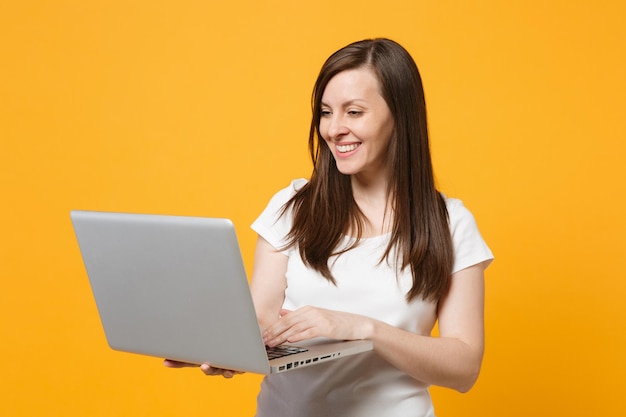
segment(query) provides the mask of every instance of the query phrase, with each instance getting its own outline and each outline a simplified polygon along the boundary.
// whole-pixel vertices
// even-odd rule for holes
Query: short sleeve
[[[292,225],[292,217],[289,211],[281,216],[283,207],[296,193],[303,186],[307,183],[307,179],[296,179],[291,182],[289,186],[278,191],[271,199],[263,211],[256,220],[252,223],[251,228],[260,236],[276,249],[281,249],[287,243],[286,236],[290,232]]]
[[[491,262],[494,258],[490,249],[482,237],[474,218],[470,211],[465,207],[459,199],[446,198],[449,216],[450,230],[452,237],[454,249],[454,258],[453,273],[485,261]]]

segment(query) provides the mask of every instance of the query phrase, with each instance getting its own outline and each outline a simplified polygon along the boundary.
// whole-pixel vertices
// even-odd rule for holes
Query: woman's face
[[[394,129],[393,117],[385,101],[381,95],[377,77],[370,68],[364,67],[356,69],[343,71],[334,76],[328,83],[322,96],[319,129],[320,134],[330,149],[335,159],[338,170],[343,174],[370,177],[386,173],[387,151]]]

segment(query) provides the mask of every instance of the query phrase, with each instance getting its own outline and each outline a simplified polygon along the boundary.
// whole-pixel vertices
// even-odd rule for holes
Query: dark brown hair
[[[406,296],[409,301],[417,297],[437,301],[448,291],[453,263],[453,248],[448,222],[448,215],[444,199],[436,189],[429,146],[425,101],[421,78],[417,66],[408,52],[394,41],[379,38],[352,43],[332,54],[323,65],[315,84],[312,96],[312,119],[309,136],[309,150],[314,166],[310,180],[282,209],[293,209],[293,225],[288,237],[288,247],[296,246],[304,262],[335,284],[328,263],[330,257],[345,252],[358,244],[366,220],[353,198],[350,177],[339,172],[331,152],[319,133],[321,99],[328,82],[340,72],[363,67],[372,68],[378,79],[381,93],[393,116],[395,129],[388,151],[390,182],[389,192],[392,199],[393,224],[390,241],[381,261],[387,260],[395,252],[394,262],[400,270],[410,266],[414,283]],[[339,245],[346,234],[356,231],[356,244],[339,251]]]

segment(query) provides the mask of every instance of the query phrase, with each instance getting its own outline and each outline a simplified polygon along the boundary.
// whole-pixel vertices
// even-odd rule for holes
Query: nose
[[[349,130],[345,123],[345,120],[340,116],[336,115],[332,115],[326,119],[327,125],[327,132],[326,136],[328,140],[334,141],[339,139],[347,134]]]

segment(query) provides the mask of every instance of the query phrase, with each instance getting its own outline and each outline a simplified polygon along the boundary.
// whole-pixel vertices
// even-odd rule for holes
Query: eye
[[[350,116],[357,117],[361,115],[362,113],[362,111],[358,110],[348,110],[347,114]]]
[[[320,112],[320,116],[324,118],[325,117],[329,117],[331,115],[331,111],[327,109],[322,109]]]

